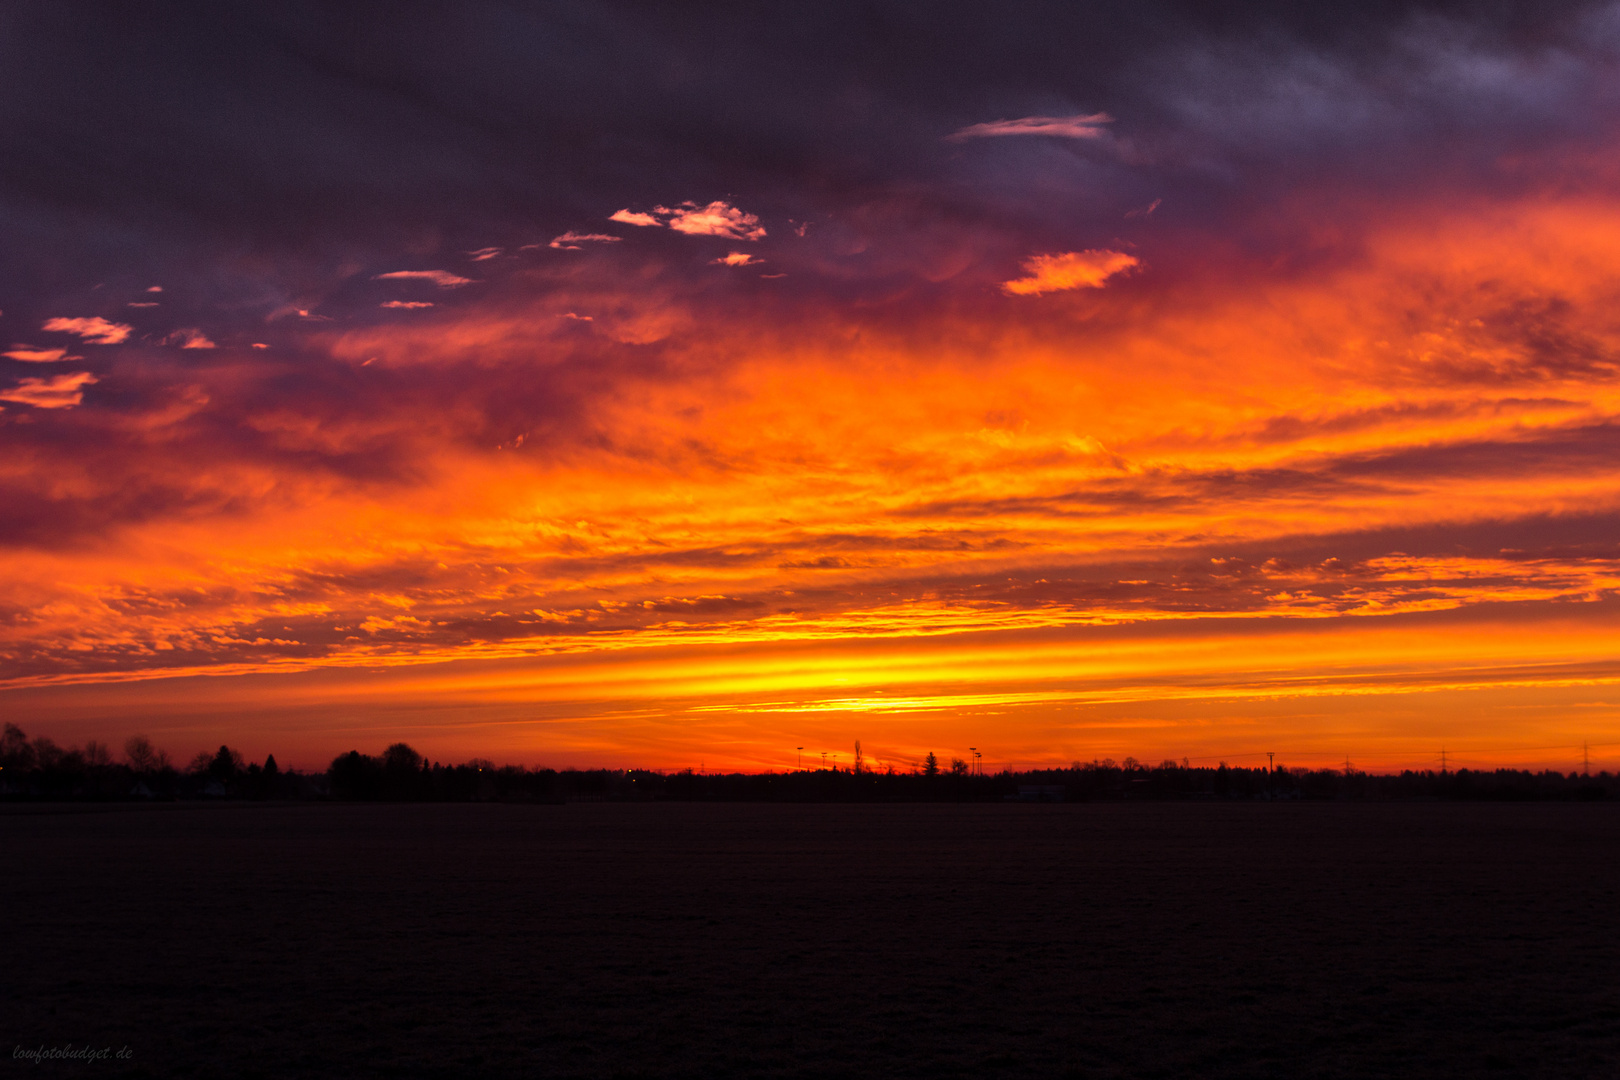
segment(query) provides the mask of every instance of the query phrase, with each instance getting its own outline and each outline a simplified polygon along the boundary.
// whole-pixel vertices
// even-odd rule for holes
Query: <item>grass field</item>
[[[3,1020],[8,1063],[18,1075],[767,1077],[972,1076],[1620,1076],[1620,806],[1613,804],[656,805],[323,805],[11,806],[0,811],[5,868]],[[28,1063],[15,1047],[128,1047],[128,1061]]]

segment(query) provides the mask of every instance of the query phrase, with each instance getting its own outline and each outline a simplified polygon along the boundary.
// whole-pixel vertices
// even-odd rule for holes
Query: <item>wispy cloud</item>
[[[665,226],[675,231],[691,235],[706,235],[738,240],[756,241],[768,235],[758,216],[744,211],[722,200],[717,200],[702,206],[689,200],[676,207],[656,206],[651,214],[623,209],[610,216],[609,220],[640,226]]]
[[[392,300],[381,303],[380,307],[388,309],[396,309],[415,310],[429,308],[436,306],[433,302]]]
[[[78,372],[43,378],[23,378],[16,387],[0,392],[0,401],[5,401],[25,404],[42,409],[55,409],[70,408],[81,404],[83,396],[83,386],[98,382],[97,378],[89,372]]]
[[[961,129],[946,137],[948,141],[964,141],[971,138],[1012,136],[1039,136],[1088,139],[1100,138],[1104,133],[1103,125],[1113,122],[1113,118],[1104,111],[1092,114],[1065,117],[1035,116],[976,124]]]
[[[761,264],[765,261],[746,253],[740,252],[733,252],[712,261],[716,264],[737,267]]]
[[[133,329],[131,325],[112,322],[101,317],[75,318],[58,317],[47,320],[42,326],[43,331],[72,333],[81,337],[88,343],[111,345],[121,344],[129,338]]]
[[[1140,264],[1135,256],[1102,248],[1078,252],[1033,256],[1022,264],[1028,276],[1002,283],[1002,290],[1010,295],[1038,295],[1048,292],[1085,288],[1101,288],[1110,277]]]
[[[442,270],[427,270],[423,271],[396,271],[376,275],[373,280],[418,280],[430,282],[442,288],[455,288],[474,283],[474,279],[467,278]]]
[[[580,233],[569,231],[554,238],[549,244],[550,248],[562,250],[580,250],[583,243],[619,243],[622,238],[606,234],[592,233]],[[646,222],[629,222],[633,224],[657,224],[656,219]],[[623,220],[616,215],[611,220]]]
[[[177,345],[185,349],[212,349],[217,347],[215,342],[210,339],[197,328],[180,328],[163,338],[165,344]]]
[[[708,235],[743,240],[756,241],[767,235],[757,216],[743,211],[722,201],[714,201],[700,208],[688,203],[672,211],[663,211],[673,214],[669,226],[672,230],[693,235]]]
[[[497,257],[502,254],[504,249],[499,247],[487,247],[465,253],[471,262],[486,261]]]
[[[82,360],[82,356],[68,355],[65,349],[46,349],[24,344],[14,344],[11,351],[0,354],[14,360],[36,363],[47,363],[68,360]]]

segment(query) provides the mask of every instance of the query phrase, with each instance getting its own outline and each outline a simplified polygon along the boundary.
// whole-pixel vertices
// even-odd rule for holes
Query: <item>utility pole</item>
[[[1269,798],[1273,791],[1275,777],[1274,752],[1267,752],[1268,760],[1267,793]]]
[[[1583,740],[1583,776],[1589,777],[1589,744]]]
[[[802,756],[803,746],[797,747],[798,755],[798,767],[799,771],[802,771]]]
[[[978,753],[976,747],[970,747],[970,758],[972,765],[970,771],[970,775],[976,775],[977,771],[977,761]]]
[[[1443,746],[1441,754],[1442,762],[1442,767],[1441,772],[1443,776],[1447,773],[1447,751]]]

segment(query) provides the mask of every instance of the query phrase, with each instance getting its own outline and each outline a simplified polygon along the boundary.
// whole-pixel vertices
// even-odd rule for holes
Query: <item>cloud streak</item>
[[[84,386],[98,382],[95,376],[87,372],[78,372],[40,378],[23,378],[16,386],[0,391],[0,401],[26,404],[38,409],[50,410],[71,408],[82,404]]]
[[[1102,288],[1109,279],[1141,264],[1136,257],[1119,251],[1093,250],[1033,256],[1022,263],[1027,276],[1003,282],[1000,289],[1009,295],[1036,296],[1046,293],[1084,288]]]
[[[548,245],[550,248],[562,250],[582,250],[582,245],[589,243],[618,243],[623,241],[621,237],[597,233],[581,233],[569,231],[555,237]],[[628,221],[632,224],[657,224],[656,218],[646,221]],[[623,222],[625,218],[618,216],[629,212],[621,211],[610,219]]]
[[[426,270],[424,271],[395,271],[375,275],[373,280],[402,281],[423,281],[436,285],[441,288],[457,288],[474,283],[473,279],[466,278],[443,270]]]
[[[83,360],[82,356],[69,356],[65,349],[45,349],[23,344],[13,345],[12,350],[0,354],[13,360],[32,363],[49,363],[67,360]]]
[[[1062,117],[1050,116],[1033,116],[975,124],[960,129],[947,136],[947,141],[959,142],[977,138],[1020,136],[1037,136],[1079,139],[1098,139],[1106,134],[1106,126],[1115,120],[1105,112]]]
[[[90,344],[107,345],[118,345],[128,340],[133,330],[129,324],[118,323],[99,317],[74,318],[59,317],[46,320],[40,328],[45,331],[75,334]]]

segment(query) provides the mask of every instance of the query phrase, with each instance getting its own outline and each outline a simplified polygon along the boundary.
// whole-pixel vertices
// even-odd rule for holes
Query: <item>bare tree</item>
[[[25,771],[35,764],[34,749],[23,731],[14,724],[7,722],[0,736],[0,767]]]
[[[125,756],[132,769],[139,773],[153,773],[168,767],[169,763],[167,755],[153,746],[149,738],[141,733],[129,738],[125,744]]]

